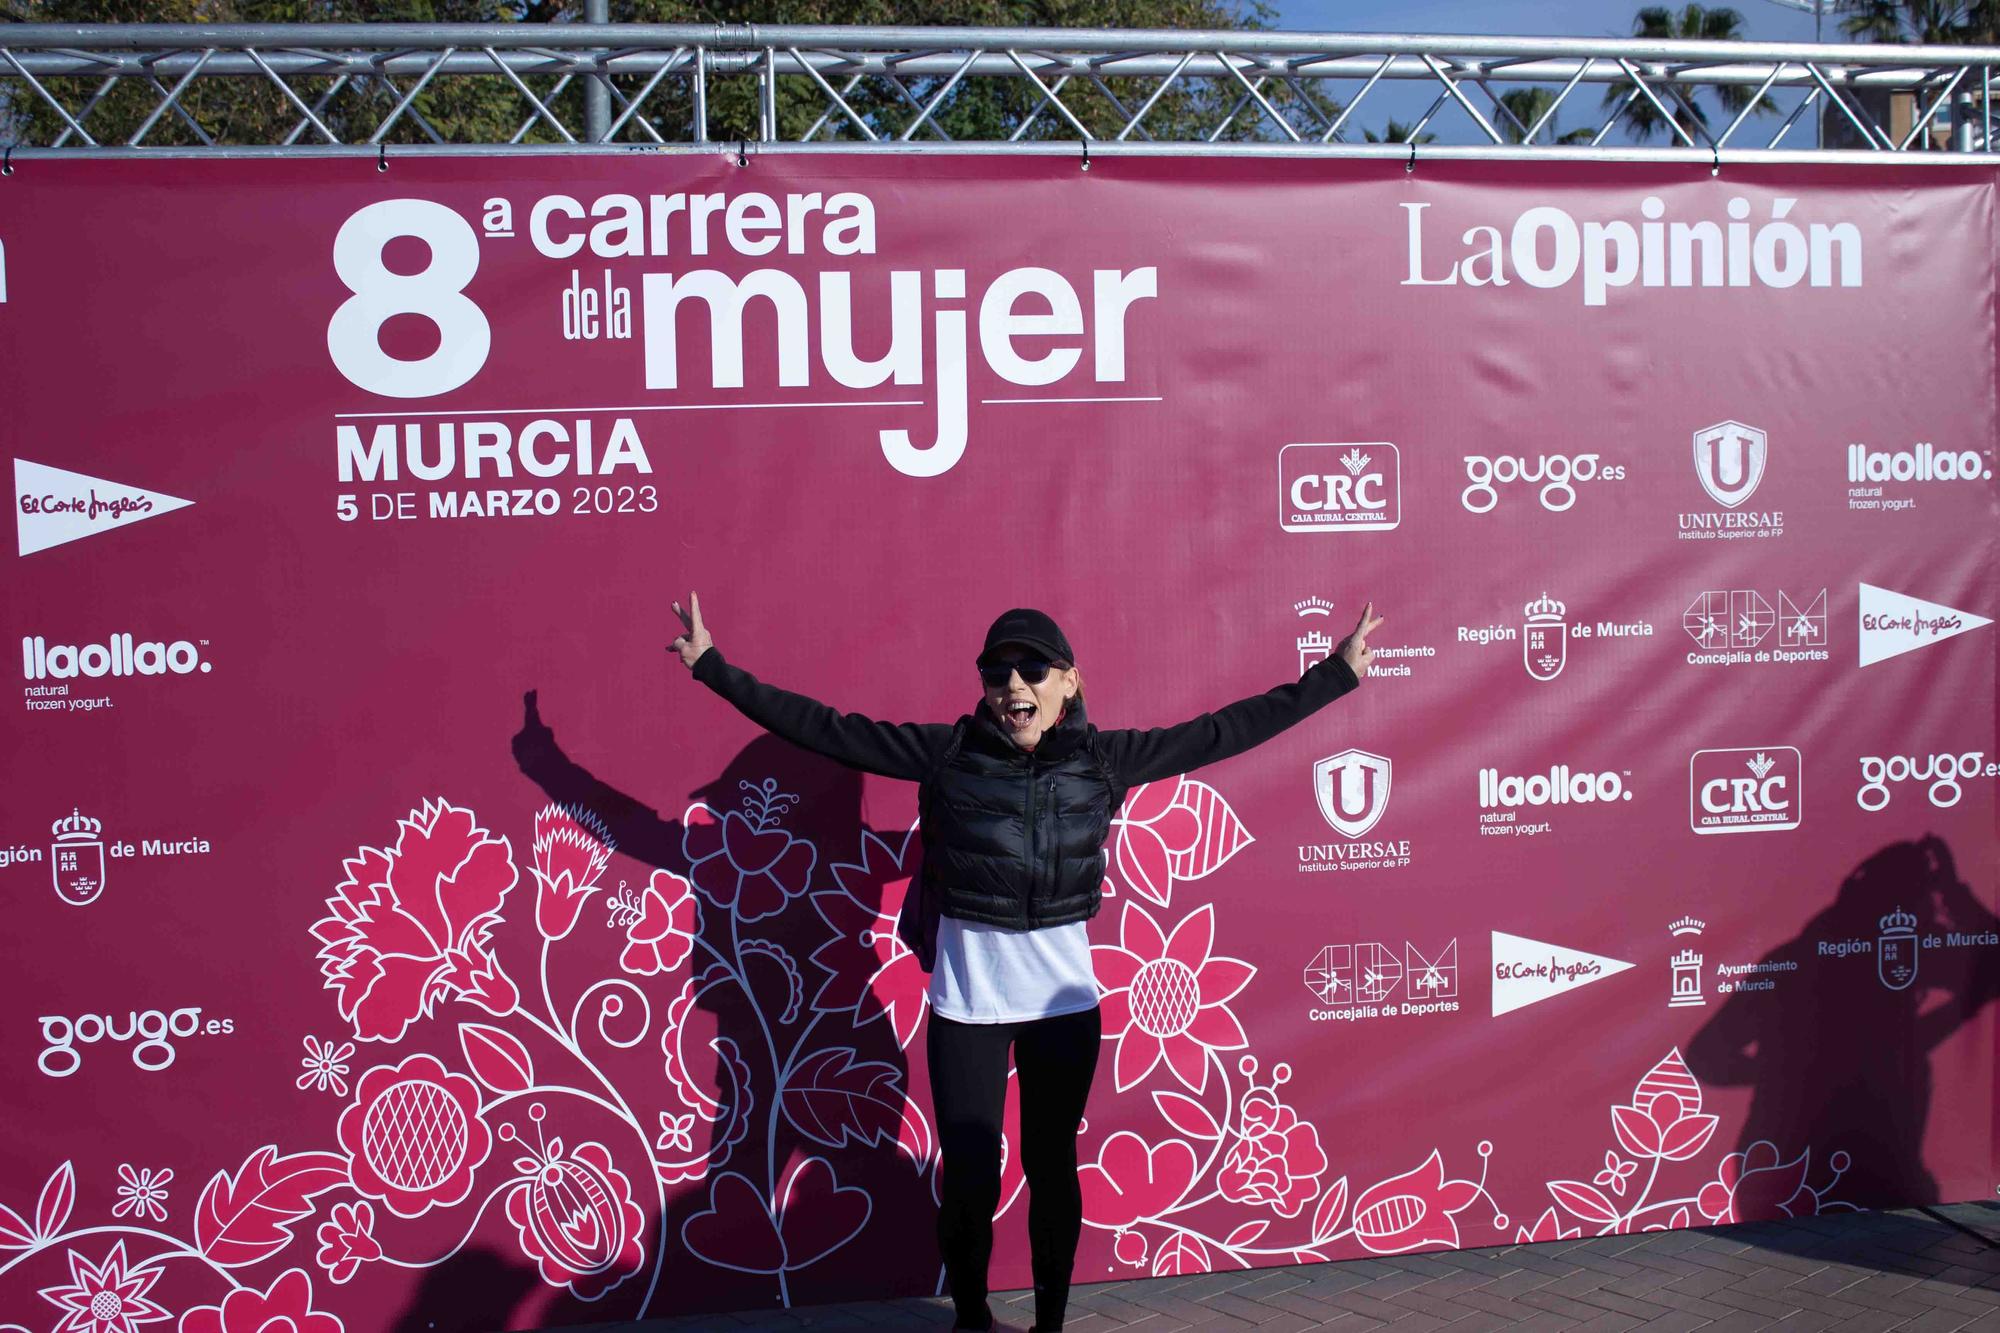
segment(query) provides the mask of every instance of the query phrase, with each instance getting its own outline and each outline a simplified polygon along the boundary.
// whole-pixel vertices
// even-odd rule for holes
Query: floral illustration
[[[161,1275],[159,1269],[129,1267],[123,1239],[116,1241],[104,1258],[94,1263],[73,1249],[68,1253],[70,1283],[41,1289],[40,1295],[66,1313],[55,1329],[59,1333],[134,1333],[138,1326],[170,1319],[169,1312],[145,1297]]]
[[[1117,1042],[1114,1070],[1117,1090],[1123,1092],[1137,1084],[1163,1059],[1185,1087],[1198,1094],[1205,1090],[1210,1052],[1240,1049],[1247,1044],[1242,1027],[1226,1003],[1249,983],[1256,969],[1237,959],[1211,956],[1214,924],[1213,907],[1206,905],[1179,921],[1170,937],[1163,935],[1157,921],[1135,902],[1127,901],[1120,918],[1121,944],[1092,946],[1100,989],[1104,1037]]]
[[[427,802],[400,822],[394,849],[364,847],[344,864],[345,876],[326,903],[330,913],[312,928],[325,947],[319,951],[326,987],[338,993],[340,1015],[352,1022],[358,1039],[399,1041],[415,1019],[429,1015],[442,997],[462,997],[497,1015],[513,1010],[518,993],[489,950],[490,937],[518,875],[508,842],[478,826],[471,812],[439,800]]]
[[[603,928],[578,928],[617,854],[602,819],[585,808],[546,804],[531,818],[531,919],[510,840],[464,806],[433,798],[412,808],[383,848],[365,843],[340,865],[313,934],[324,988],[353,1038],[305,1036],[291,1086],[339,1099],[304,1144],[264,1144],[216,1169],[168,1233],[170,1169],[120,1165],[111,1217],[77,1220],[75,1168],[59,1165],[33,1202],[0,1200],[0,1276],[32,1258],[46,1267],[33,1289],[61,1312],[60,1333],[141,1333],[175,1318],[151,1293],[169,1263],[204,1275],[214,1292],[179,1315],[177,1333],[341,1333],[343,1320],[316,1302],[370,1287],[369,1277],[435,1266],[496,1235],[545,1289],[632,1319],[663,1312],[663,1274],[727,1270],[792,1304],[797,1282],[885,1252],[889,1171],[936,1199],[940,1150],[919,1080],[928,980],[895,928],[922,869],[918,831],[860,831],[851,859],[829,858],[790,825],[800,800],[769,779],[741,782],[739,809],[690,805],[678,831],[680,859],[604,896]],[[1810,1147],[1717,1150],[1718,1118],[1676,1049],[1607,1108],[1602,1139],[1514,1225],[1487,1188],[1495,1143],[1437,1144],[1355,1178],[1339,1138],[1291,1090],[1292,1065],[1256,1056],[1236,1010],[1258,970],[1221,943],[1215,905],[1175,903],[1176,888],[1214,873],[1252,839],[1217,791],[1184,778],[1136,788],[1115,820],[1105,889],[1119,908],[1093,946],[1111,1083],[1129,1101],[1115,1124],[1085,1131],[1078,1176],[1085,1218],[1112,1264],[1158,1276],[1366,1254],[1403,1254],[1505,1239],[1529,1242],[1831,1211],[1848,1154],[1833,1151],[1819,1180]],[[1001,1215],[1024,1193],[1013,1072],[1003,1115]]]
[[[347,1077],[355,1048],[353,1043],[324,1041],[309,1035],[303,1039],[305,1053],[300,1062],[303,1071],[294,1082],[300,1091],[309,1090],[331,1091],[344,1098],[349,1091]]]
[[[230,1292],[218,1306],[201,1306],[187,1310],[181,1317],[177,1333],[294,1333],[343,1333],[343,1323],[336,1315],[312,1309],[313,1293],[307,1272],[294,1268],[283,1273],[263,1292],[245,1285]]]
[[[449,1206],[464,1200],[472,1189],[473,1173],[491,1151],[492,1136],[481,1116],[478,1089],[471,1078],[447,1071],[435,1057],[417,1053],[395,1066],[376,1066],[359,1079],[354,1102],[341,1114],[336,1135],[342,1148],[350,1155],[354,1188],[383,1203],[397,1216],[416,1217],[436,1206]]]
[[[135,1169],[128,1164],[121,1164],[118,1169],[120,1181],[117,1191],[120,1201],[113,1208],[113,1216],[131,1215],[139,1220],[165,1221],[167,1216],[166,1203],[169,1192],[167,1187],[175,1175],[171,1169]]]
[[[317,1231],[318,1248],[315,1259],[336,1285],[350,1280],[361,1264],[383,1258],[383,1250],[373,1235],[375,1217],[372,1205],[363,1199],[350,1203],[337,1203],[330,1209],[327,1221],[321,1224]]]

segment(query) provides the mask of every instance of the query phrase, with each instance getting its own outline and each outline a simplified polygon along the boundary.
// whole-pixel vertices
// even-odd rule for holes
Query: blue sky
[[[1396,31],[1420,33],[1467,33],[1591,37],[1629,36],[1633,13],[1642,5],[1614,0],[1489,0],[1485,4],[1462,0],[1279,0],[1276,6],[1282,28],[1304,31]],[[1766,0],[1741,0],[1733,5],[1744,17],[1747,38],[1770,41],[1811,41],[1813,33],[1813,16]],[[1828,40],[1839,40],[1835,23],[1828,21]]]
[[[1418,0],[1275,0],[1279,27],[1293,31],[1493,34],[1603,38],[1630,36],[1633,16],[1646,0]],[[1744,18],[1744,38],[1755,41],[1811,42],[1814,34],[1813,14],[1765,0],[1736,0],[1731,4]],[[1391,115],[1408,123],[1421,116],[1439,90],[1435,84],[1405,83],[1398,87],[1385,81],[1354,114],[1359,126],[1380,130]],[[1600,94],[1580,88],[1561,108],[1558,131],[1601,124]],[[1431,126],[1446,143],[1484,142],[1483,137],[1459,109],[1446,107]],[[1743,146],[1761,146],[1782,121],[1782,115],[1756,117],[1747,130],[1763,129]],[[1810,126],[1800,126],[1787,139],[1785,147],[1810,147]],[[1825,41],[1841,42],[1837,16],[1824,23]],[[1777,98],[1785,112],[1796,104],[1796,93]],[[1627,135],[1614,133],[1614,141],[1627,141]],[[1653,0],[1678,6],[1681,0]]]

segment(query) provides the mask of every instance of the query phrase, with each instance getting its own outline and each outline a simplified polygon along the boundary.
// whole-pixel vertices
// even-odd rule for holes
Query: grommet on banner
[[[1081,142],[1082,152],[1082,156],[1080,164],[1080,170],[1085,171],[1090,170],[1091,165],[1087,139]]]
[[[1416,142],[1413,140],[1410,144],[1410,151],[1409,156],[1406,162],[1406,173],[1413,173],[1415,166],[1417,154]]]
[[[1711,172],[1711,177],[1718,177],[1720,169],[1719,148],[1712,146],[1712,152],[1713,156]]]
[[[386,159],[386,143],[382,143],[378,145],[378,159],[376,165],[378,172],[385,172],[389,169]]]
[[[748,167],[747,150],[747,140],[740,140],[735,164],[740,168]]]
[[[4,156],[0,156],[0,176],[10,176],[14,173],[11,164],[11,156],[15,146],[10,144],[5,147]]]

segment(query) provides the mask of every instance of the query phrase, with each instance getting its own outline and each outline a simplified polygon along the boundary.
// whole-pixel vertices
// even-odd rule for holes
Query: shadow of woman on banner
[[[1775,979],[1771,992],[1737,986],[1687,1046],[1687,1063],[1701,1085],[1750,1087],[1752,1098],[1732,1162],[1703,1211],[1728,1203],[1722,1222],[1812,1214],[1824,1202],[1866,1207],[1937,1203],[1939,1186],[1923,1157],[1933,1095],[1932,1053],[2000,993],[2000,923],[1960,878],[1948,845],[1934,836],[1890,844],[1869,856],[1844,879],[1831,903],[1805,923],[1796,937],[1772,950],[1746,980]]]
[[[624,924],[645,935],[638,918],[679,898],[672,920],[697,926],[688,958],[669,969],[672,985],[641,977],[654,1004],[648,1085],[635,1090],[634,1110],[662,1109],[656,1154],[667,1167],[667,1209],[653,1235],[668,1252],[652,1314],[755,1309],[934,1290],[940,1268],[929,1234],[935,1207],[927,1162],[935,1151],[927,1107],[912,1099],[908,1048],[922,1014],[922,974],[906,955],[894,983],[868,984],[890,950],[886,941],[920,853],[910,829],[874,830],[864,823],[862,776],[765,733],[754,739],[673,819],[603,781],[560,749],[530,690],[512,747],[521,771],[555,803],[600,819],[615,854],[689,882],[692,892],[658,873],[625,901]],[[545,1324],[606,1317],[622,1298],[595,1305],[562,1298],[540,1316]],[[773,1058],[795,1092],[781,1099],[774,1084]],[[660,1033],[672,1025],[663,1070]],[[780,1215],[776,1226],[759,1211],[761,1201]],[[911,1245],[904,1222],[915,1224],[922,1241]],[[770,1272],[780,1247],[790,1267]],[[739,968],[755,1002],[731,976]],[[673,1008],[690,980],[690,1001]]]

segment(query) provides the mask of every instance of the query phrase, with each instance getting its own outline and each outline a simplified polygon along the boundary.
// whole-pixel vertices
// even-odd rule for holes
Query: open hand
[[[1372,600],[1364,605],[1363,611],[1355,629],[1336,649],[1337,654],[1350,668],[1358,679],[1365,678],[1372,664],[1373,650],[1369,649],[1366,642],[1367,636],[1383,623],[1384,617],[1375,615]]]
[[[678,601],[672,602],[672,609],[679,618],[686,632],[672,640],[668,647],[679,654],[684,665],[691,669],[699,657],[712,646],[712,640],[703,623],[698,594],[691,594],[688,608]]]

